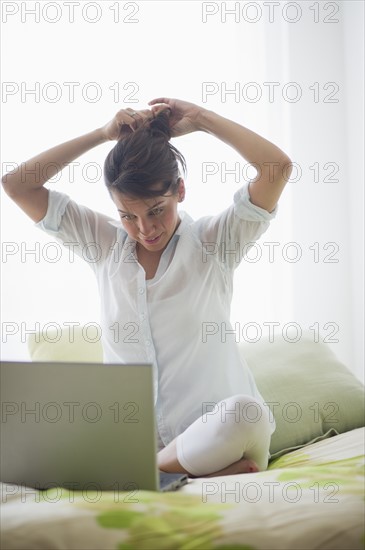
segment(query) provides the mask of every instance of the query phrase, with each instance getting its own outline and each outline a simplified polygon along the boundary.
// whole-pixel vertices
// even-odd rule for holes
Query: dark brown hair
[[[168,193],[176,194],[180,175],[179,164],[186,175],[186,162],[184,157],[169,141],[171,137],[171,132],[169,124],[169,116],[170,112],[168,109],[159,113],[152,119],[147,120],[138,128],[119,139],[115,146],[109,153],[104,164],[104,176],[106,185],[110,193],[114,191],[138,198],[146,198],[158,196]],[[152,184],[162,183],[160,190],[151,189]]]

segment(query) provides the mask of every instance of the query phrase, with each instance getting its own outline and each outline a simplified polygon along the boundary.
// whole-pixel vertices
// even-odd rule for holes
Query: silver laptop
[[[99,490],[122,491],[145,490],[174,490],[187,482],[188,478],[185,474],[165,474],[157,470],[157,446],[153,394],[152,365],[140,364],[119,365],[113,364],[34,362],[1,362],[1,414],[0,481],[42,489],[59,486],[77,490]]]

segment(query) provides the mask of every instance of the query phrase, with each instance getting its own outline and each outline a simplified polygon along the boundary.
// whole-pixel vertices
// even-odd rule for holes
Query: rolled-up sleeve
[[[272,212],[268,212],[268,211],[258,206],[253,204],[250,199],[249,190],[249,182],[248,182],[238,190],[234,195],[234,209],[235,215],[241,219],[246,221],[265,222],[269,222],[276,216],[278,208],[278,204]]]
[[[74,201],[66,194],[53,190],[49,190],[48,205],[47,212],[44,218],[34,225],[56,239],[61,244],[68,247],[72,246],[73,251],[84,260],[88,262],[93,269],[109,255],[117,239],[117,229],[113,224],[114,220],[103,214],[94,211],[85,206],[79,204]]]
[[[61,221],[66,209],[67,205],[71,199],[68,195],[54,190],[49,190],[48,201],[48,205],[47,212],[44,218],[34,225],[48,234],[53,235],[58,238],[60,229]]]

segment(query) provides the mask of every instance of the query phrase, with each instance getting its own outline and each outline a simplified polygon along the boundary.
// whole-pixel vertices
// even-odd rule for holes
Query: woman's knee
[[[221,421],[224,423],[239,424],[245,424],[247,430],[250,428],[254,429],[260,427],[260,429],[270,430],[270,417],[268,407],[263,403],[252,396],[244,394],[238,394],[225,399],[218,403],[218,411],[216,411],[221,417]]]

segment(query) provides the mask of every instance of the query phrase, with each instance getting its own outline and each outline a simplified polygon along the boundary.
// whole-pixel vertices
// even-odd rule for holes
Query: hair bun
[[[171,113],[171,110],[167,108],[160,112],[150,121],[149,126],[151,137],[157,138],[161,138],[167,141],[169,141],[171,137],[171,131],[169,121],[169,117]]]

